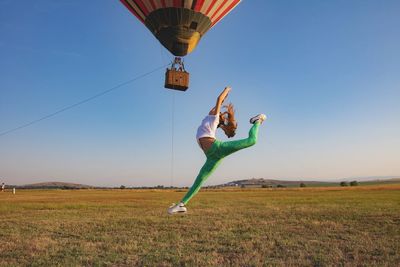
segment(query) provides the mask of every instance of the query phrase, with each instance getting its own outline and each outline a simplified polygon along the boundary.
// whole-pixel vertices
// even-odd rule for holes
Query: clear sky
[[[217,184],[239,179],[256,178],[285,179],[336,179],[350,177],[400,175],[400,0],[340,0],[332,1],[310,0],[282,0],[254,1],[244,0],[235,10],[206,34],[195,51],[184,59],[191,74],[191,88],[184,93],[163,89],[164,69],[87,103],[31,126],[0,137],[0,180],[12,185],[46,181],[60,181],[113,186],[166,185],[185,186],[191,185],[205,159],[195,140],[196,129],[215,101],[220,91],[228,84],[233,88],[228,100],[235,104],[239,123],[237,138],[246,137],[250,125],[247,119],[263,111],[270,118],[261,126],[258,142],[255,146],[226,158],[206,184]],[[118,1],[58,1],[45,0],[27,1],[0,0],[0,132],[34,120],[168,63],[173,58],[140,22]],[[171,123],[174,102],[174,129]],[[220,132],[218,138],[227,140]]]

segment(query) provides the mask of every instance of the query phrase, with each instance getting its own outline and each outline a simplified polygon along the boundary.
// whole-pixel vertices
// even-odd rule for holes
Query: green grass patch
[[[400,266],[400,186],[396,185],[360,186],[352,188],[331,188],[203,190],[188,205],[188,214],[168,217],[166,210],[170,203],[179,200],[185,192],[166,190],[19,190],[16,195],[0,193],[0,266],[74,266],[78,265],[145,266],[254,266],[271,265],[288,266],[292,265],[313,266],[349,265],[354,266]]]

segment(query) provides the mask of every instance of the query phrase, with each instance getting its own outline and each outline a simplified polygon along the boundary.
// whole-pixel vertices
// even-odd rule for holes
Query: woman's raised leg
[[[220,147],[219,155],[222,157],[225,157],[239,150],[252,146],[257,143],[258,134],[258,130],[261,123],[262,122],[255,122],[254,125],[250,129],[248,138],[239,140],[225,142],[221,142]]]

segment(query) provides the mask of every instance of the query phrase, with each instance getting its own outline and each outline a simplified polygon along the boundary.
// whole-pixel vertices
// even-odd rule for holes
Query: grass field
[[[0,193],[0,266],[74,266],[78,265],[95,266],[155,266],[240,266],[361,266],[400,266],[400,185],[383,185],[346,188],[330,188],[203,190],[189,204],[189,214],[168,217],[166,210],[170,203],[179,199],[185,192],[163,190],[157,191],[122,190],[30,190],[19,190],[15,196],[10,193]]]

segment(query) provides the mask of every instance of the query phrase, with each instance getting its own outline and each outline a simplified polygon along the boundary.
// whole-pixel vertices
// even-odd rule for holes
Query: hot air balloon
[[[189,74],[185,69],[181,57],[185,56],[193,51],[206,32],[213,27],[242,1],[240,0],[120,0],[152,33],[166,49],[167,49],[176,57],[172,64],[171,68],[167,69],[165,87],[184,91],[188,88],[189,82]]]

